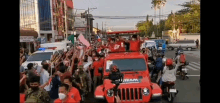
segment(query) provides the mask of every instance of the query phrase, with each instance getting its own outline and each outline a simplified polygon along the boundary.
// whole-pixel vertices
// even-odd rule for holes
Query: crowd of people
[[[137,36],[132,36],[131,40],[127,40],[117,36],[114,38],[109,38],[107,43],[96,41],[92,43],[87,47],[83,44],[76,44],[69,49],[65,52],[56,53],[52,56],[51,61],[43,60],[40,67],[32,63],[27,64],[28,71],[20,71],[20,102],[27,102],[50,103],[74,103],[74,102],[78,103],[84,101],[86,96],[90,93],[93,93],[98,85],[102,84],[102,78],[100,73],[98,72],[99,68],[103,68],[104,64],[104,60],[106,51],[109,52],[119,52],[132,51],[136,52],[139,51],[147,57],[152,61],[154,61],[154,65],[157,66],[155,70],[159,70],[163,71],[163,75],[160,84],[161,83],[171,80],[173,80],[177,77],[171,77],[168,75],[175,75],[174,71],[177,69],[171,65],[173,65],[168,58],[165,64],[163,58],[163,52],[161,55],[159,52],[155,61],[152,56],[153,48],[145,48],[140,51],[140,46],[143,41]],[[20,55],[20,63],[26,60],[24,59],[22,50],[21,48]],[[156,73],[154,70],[152,74]],[[170,74],[170,72],[174,72]]]
[[[85,98],[89,93],[94,92],[96,87],[102,83],[101,75],[98,71],[99,68],[104,66],[105,51],[112,52],[135,51],[140,51],[140,46],[142,42],[139,37],[135,35],[129,40],[124,39],[120,37],[110,38],[109,37],[108,42],[104,43],[96,41],[90,44],[89,48],[82,44],[77,44],[69,49],[65,52],[56,53],[52,56],[51,61],[43,60],[40,67],[32,63],[27,64],[27,71],[20,70],[20,101],[22,102],[26,101],[27,102],[33,102],[56,103],[64,102],[69,103],[76,102],[78,103],[85,100]],[[24,53],[21,48],[20,53],[20,66],[25,60]]]

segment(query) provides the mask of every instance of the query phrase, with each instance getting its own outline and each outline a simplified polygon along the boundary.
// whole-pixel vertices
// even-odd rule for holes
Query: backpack
[[[25,103],[41,103],[42,101],[40,99],[42,92],[43,91],[39,90],[37,95],[34,95],[32,90],[32,92],[29,92],[28,90],[26,97],[25,95],[26,98]]]
[[[182,53],[180,56],[180,63],[185,63],[186,62],[185,57],[184,53],[183,55]]]

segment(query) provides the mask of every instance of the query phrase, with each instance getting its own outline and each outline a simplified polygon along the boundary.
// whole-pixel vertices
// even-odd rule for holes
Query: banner
[[[34,42],[34,36],[20,36],[20,42]]]
[[[90,43],[86,40],[82,34],[81,33],[78,37],[79,41],[88,47],[90,46]]]

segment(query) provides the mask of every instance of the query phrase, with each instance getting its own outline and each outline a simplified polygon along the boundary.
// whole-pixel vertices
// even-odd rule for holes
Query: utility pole
[[[101,35],[103,35],[103,20],[102,23],[102,31]]]
[[[98,33],[98,23],[96,23],[97,29],[97,35]]]
[[[107,34],[106,29],[106,21],[105,24],[105,39],[107,37],[106,32]]]
[[[68,28],[67,27],[67,13],[66,0],[64,1],[65,11],[65,35],[66,33],[65,38],[66,36],[65,40],[67,40],[67,34],[68,36],[67,32]]]
[[[91,42],[91,41],[90,28],[90,19],[89,8],[88,9],[88,17],[87,15],[88,19],[86,20],[88,20],[89,32],[88,34],[90,42]]]

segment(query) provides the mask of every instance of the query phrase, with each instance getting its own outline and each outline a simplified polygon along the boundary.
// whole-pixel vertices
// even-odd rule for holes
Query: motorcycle
[[[175,97],[178,92],[178,89],[177,91],[175,87],[175,83],[173,80],[172,82],[168,81],[169,82],[165,82],[163,88],[163,93],[166,97],[169,102],[172,103],[173,103]]]
[[[189,77],[185,75],[187,75],[187,71],[186,66],[189,65],[189,62],[184,62],[186,63],[181,63],[181,65],[177,71],[177,75],[180,75],[180,78],[183,80],[185,80],[186,77],[188,80]],[[182,71],[180,71],[180,68],[182,68]]]

